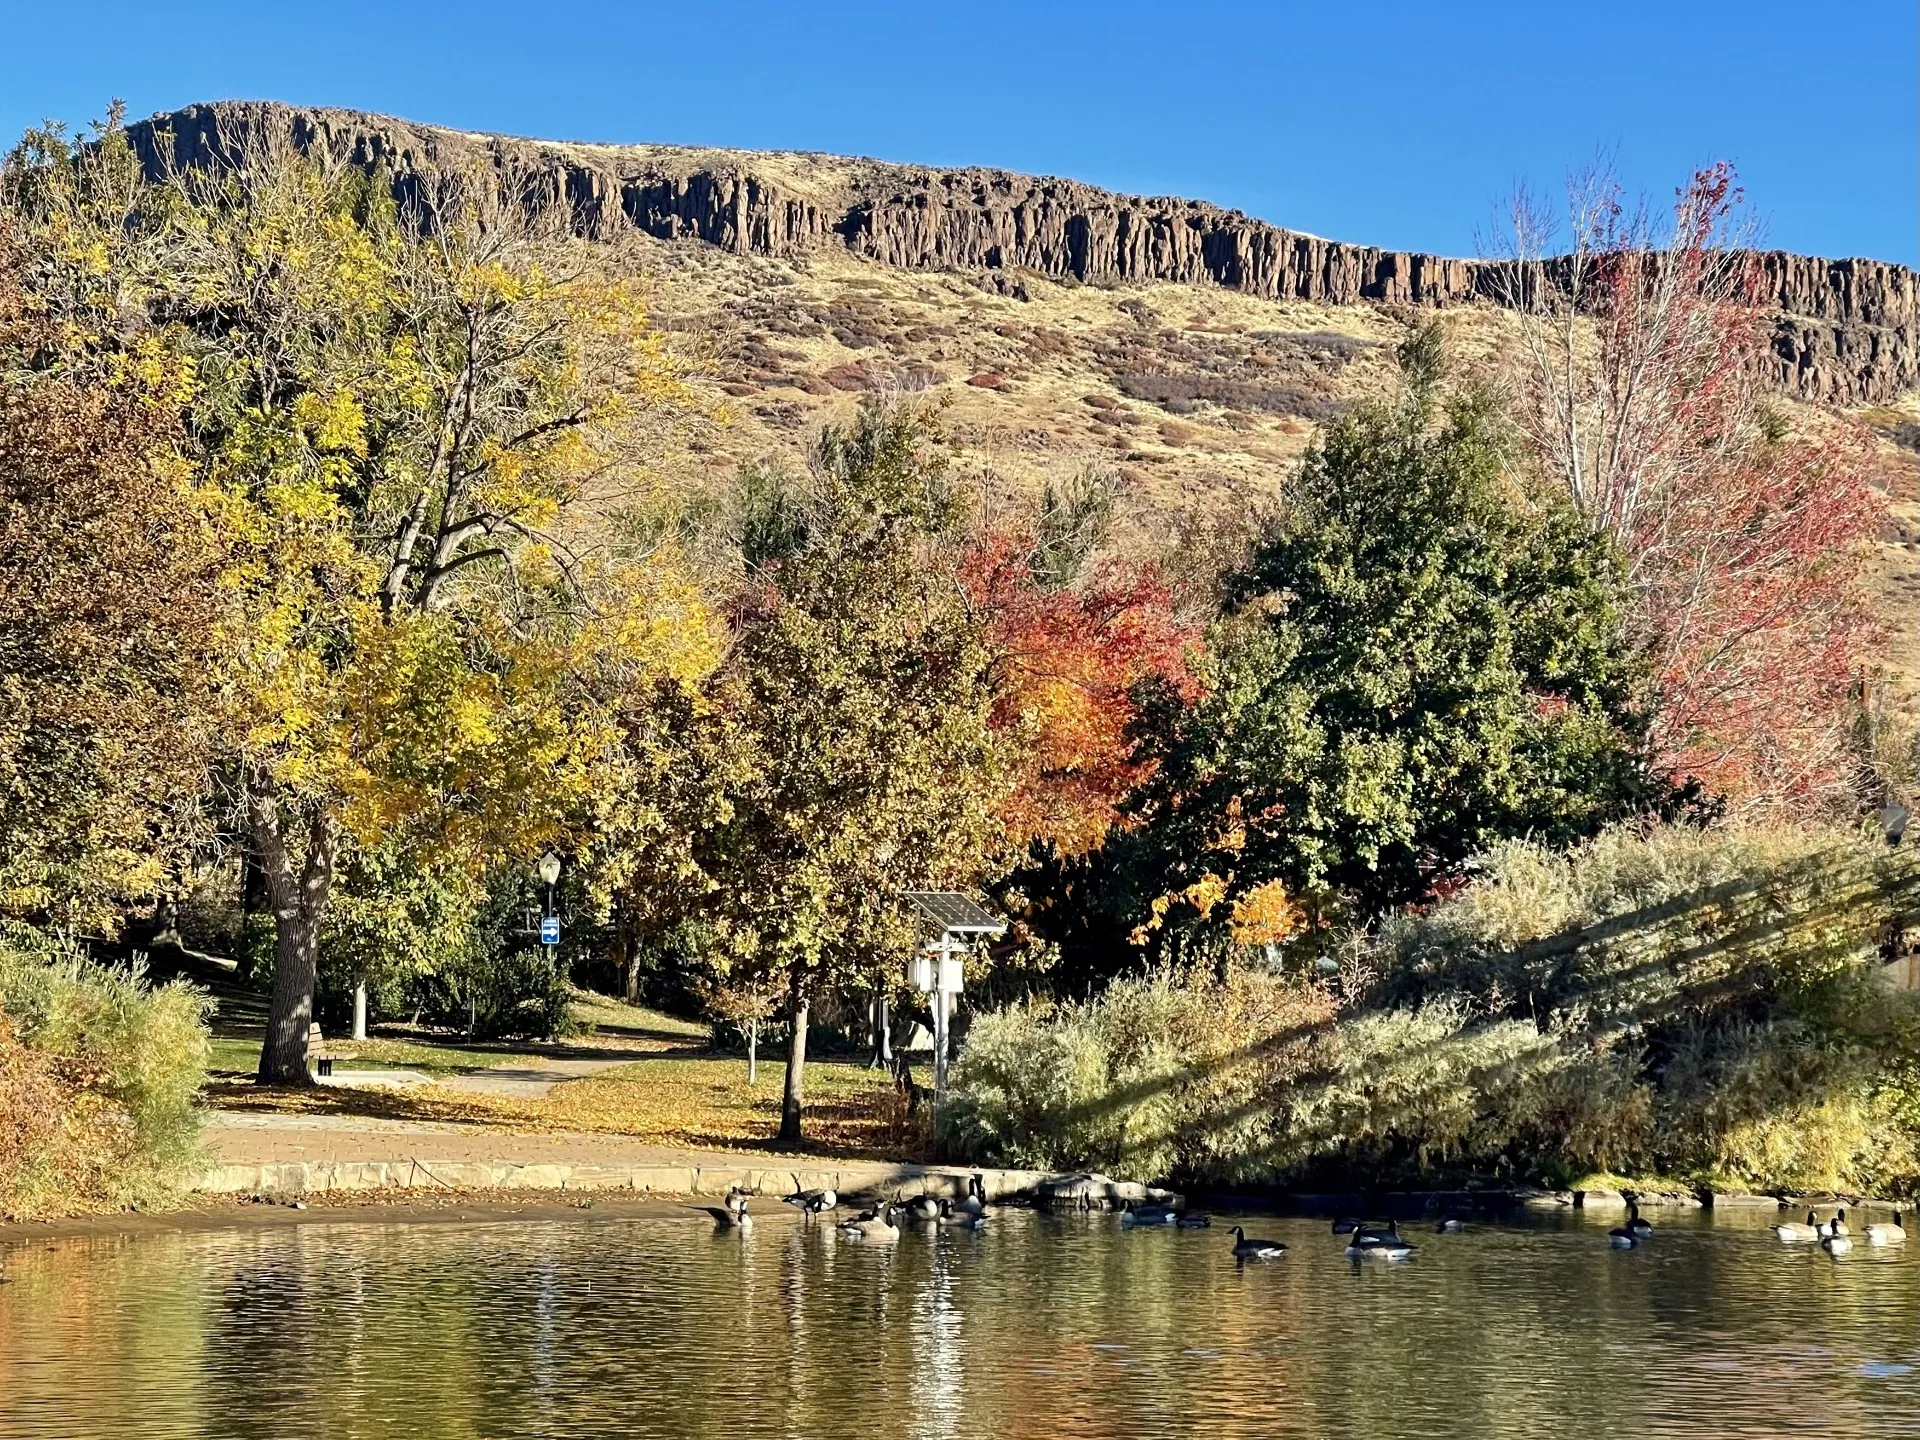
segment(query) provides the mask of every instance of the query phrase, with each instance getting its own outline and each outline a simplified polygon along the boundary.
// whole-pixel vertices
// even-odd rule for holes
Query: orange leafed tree
[[[987,629],[992,655],[992,724],[1015,756],[1016,782],[1002,811],[1008,842],[1021,850],[1039,842],[1066,856],[1095,849],[1119,819],[1118,805],[1147,773],[1132,755],[1133,687],[1153,674],[1189,686],[1187,657],[1199,634],[1176,618],[1172,587],[1154,566],[1088,558],[1088,538],[1062,536],[1059,517],[1074,507],[1076,491],[1062,497],[1050,489],[1037,519],[992,529],[980,536],[961,562],[961,582]]]
[[[1502,299],[1520,314],[1524,371],[1519,415],[1533,455],[1595,526],[1614,535],[1629,567],[1654,675],[1652,742],[1657,763],[1680,776],[1696,776],[1735,807],[1814,811],[1844,802],[1852,782],[1853,685],[1877,638],[1858,580],[1869,543],[1884,519],[1872,444],[1855,425],[1829,416],[1788,424],[1769,401],[1767,375],[1772,325],[1734,171],[1724,163],[1699,172],[1677,196],[1670,221],[1624,205],[1618,185],[1604,173],[1578,177],[1569,189],[1568,233],[1522,194],[1515,202]]]

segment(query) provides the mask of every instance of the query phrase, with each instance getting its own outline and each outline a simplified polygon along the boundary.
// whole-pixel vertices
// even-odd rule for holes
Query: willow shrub
[[[976,1017],[955,1070],[952,1097],[939,1116],[939,1137],[948,1149],[977,1159],[1035,1168],[1095,1168],[1118,1174],[1153,1177],[1213,1171],[1220,1156],[1254,1152],[1269,1139],[1274,1105],[1286,1084],[1299,1079],[1319,1062],[1335,1009],[1332,997],[1317,986],[1243,974],[1224,985],[1185,987],[1164,979],[1119,979],[1092,1001],[1076,1003],[1033,1001]]]
[[[1920,868],[1910,853],[1837,831],[1615,830],[1565,853],[1517,843],[1490,855],[1477,882],[1426,915],[1399,920],[1349,946],[1344,1004],[1319,986],[1260,975],[1185,987],[1163,980],[1120,981],[1090,1003],[1017,1007],[976,1019],[942,1126],[949,1146],[979,1159],[1224,1183],[1567,1181],[1586,1171],[1670,1175],[1706,1183],[1841,1189],[1911,1189],[1920,1175],[1920,1003],[1875,981],[1878,944],[1920,897]]]
[[[93,963],[71,947],[19,929],[0,936],[0,1214],[32,1216],[162,1204],[181,1195],[200,1162],[198,1099],[208,1059],[207,1001],[202,993],[179,981],[154,987],[140,974]]]

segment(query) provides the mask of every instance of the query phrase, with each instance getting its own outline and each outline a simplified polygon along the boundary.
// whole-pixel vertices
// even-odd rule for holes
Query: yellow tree
[[[268,151],[240,156],[229,170],[140,181],[113,127],[82,148],[43,134],[15,157],[9,195],[48,256],[43,301],[105,344],[130,308],[192,362],[184,451],[199,471],[225,541],[218,703],[232,749],[235,794],[267,882],[276,931],[274,982],[261,1080],[303,1084],[320,930],[344,843],[372,846],[401,835],[478,877],[499,859],[553,843],[579,815],[616,736],[580,679],[587,650],[648,642],[661,587],[627,583],[636,562],[616,547],[618,512],[633,502],[658,425],[692,399],[616,253],[582,244],[488,183],[450,182],[404,210],[367,174]],[[674,600],[658,623],[699,633],[705,622]]]

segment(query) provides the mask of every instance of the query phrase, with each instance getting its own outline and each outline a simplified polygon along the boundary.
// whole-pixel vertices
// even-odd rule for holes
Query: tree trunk
[[[269,781],[257,779],[249,795],[249,821],[271,902],[275,926],[274,975],[265,1040],[257,1079],[264,1084],[309,1085],[308,1042],[313,1015],[318,933],[332,881],[336,838],[331,820],[323,812],[313,816],[308,826],[307,851],[297,876],[283,830],[284,818]]]
[[[747,1039],[749,1070],[748,1078],[750,1087],[757,1082],[757,1047],[759,1020],[749,1020],[747,1027]]]
[[[623,910],[616,921],[615,936],[616,949],[623,971],[623,998],[628,1005],[638,1005],[640,1001],[640,947],[632,925]]]
[[[802,1137],[801,1129],[808,1022],[808,1000],[802,980],[796,975],[792,983],[790,995],[790,1041],[784,1081],[781,1124],[778,1137],[781,1142],[798,1143]]]
[[[354,995],[352,1040],[364,1042],[367,1038],[368,1006],[368,996],[366,982],[362,981],[356,984]]]

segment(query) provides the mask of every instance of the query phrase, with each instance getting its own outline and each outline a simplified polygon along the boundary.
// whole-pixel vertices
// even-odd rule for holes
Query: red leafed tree
[[[1175,618],[1172,589],[1156,568],[1088,558],[1104,501],[1085,476],[1062,495],[1049,489],[1037,517],[983,532],[961,563],[962,584],[987,626],[994,655],[992,725],[1012,742],[1018,778],[1002,813],[1009,841],[1021,850],[1038,841],[1066,855],[1096,848],[1118,819],[1118,804],[1146,774],[1132,756],[1133,688],[1151,674],[1188,686],[1187,656],[1199,633]]]
[[[1696,776],[1736,807],[1815,811],[1844,801],[1852,781],[1853,684],[1876,639],[1858,580],[1869,542],[1883,520],[1872,445],[1858,428],[1833,416],[1788,425],[1768,402],[1766,364],[1771,327],[1734,171],[1724,163],[1697,173],[1677,197],[1670,221],[1622,203],[1619,185],[1602,173],[1579,177],[1569,186],[1569,235],[1522,194],[1515,203],[1501,299],[1519,314],[1525,376],[1518,411],[1536,460],[1597,526],[1613,532],[1629,567],[1653,668],[1655,761],[1677,774]]]

